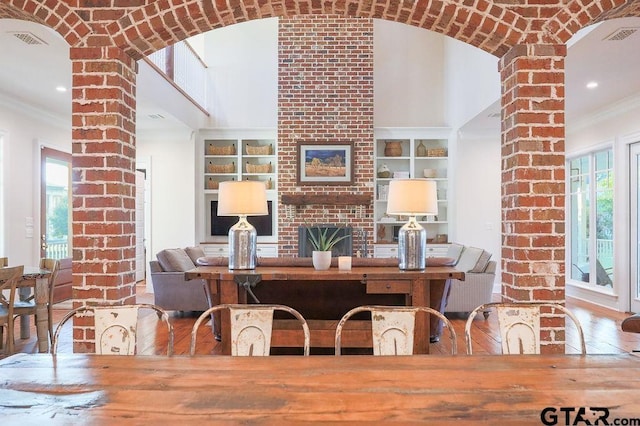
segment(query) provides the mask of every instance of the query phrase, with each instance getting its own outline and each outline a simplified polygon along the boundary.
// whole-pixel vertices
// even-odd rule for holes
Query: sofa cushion
[[[204,250],[199,246],[195,246],[193,247],[186,247],[185,250],[186,253],[194,264],[198,263],[197,262],[197,259],[205,256]]]
[[[203,256],[198,258],[195,262],[197,266],[228,266],[228,257],[212,256]]]
[[[488,251],[483,250],[475,266],[470,270],[467,272],[474,273],[480,273],[485,272],[485,268],[486,269],[488,264],[491,257],[491,253],[487,252]]]
[[[187,254],[183,249],[178,248],[176,249],[166,249],[159,252],[156,256],[160,264],[165,272],[184,272],[195,268],[195,265]]]

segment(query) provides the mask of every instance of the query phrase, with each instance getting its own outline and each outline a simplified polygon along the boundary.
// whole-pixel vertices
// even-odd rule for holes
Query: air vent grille
[[[157,113],[153,114],[149,114],[148,117],[152,119],[162,119],[166,118],[161,114]]]
[[[633,28],[627,27],[629,28],[620,28],[615,31],[605,38],[604,40],[611,41],[620,41],[625,39],[632,35],[638,31],[638,28]]]
[[[43,40],[32,33],[28,32],[12,32],[11,34],[23,42],[29,45],[47,45],[47,43]]]

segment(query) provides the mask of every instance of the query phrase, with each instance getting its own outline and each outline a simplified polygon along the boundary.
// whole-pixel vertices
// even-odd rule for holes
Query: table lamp
[[[426,268],[426,231],[416,220],[416,215],[437,215],[437,201],[436,182],[424,179],[395,179],[390,181],[387,204],[387,215],[409,216],[409,221],[401,227],[398,233],[398,246],[399,266],[400,270],[420,270]]]
[[[228,234],[229,244],[229,269],[255,269],[257,254],[257,232],[254,226],[247,221],[247,216],[254,216],[267,215],[268,211],[265,182],[257,181],[227,181],[219,183],[218,200],[218,216],[239,216],[239,221],[231,227]]]

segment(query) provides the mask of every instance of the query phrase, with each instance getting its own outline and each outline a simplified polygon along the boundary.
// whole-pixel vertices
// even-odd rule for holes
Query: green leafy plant
[[[307,229],[310,241],[315,251],[331,251],[334,246],[339,242],[349,237],[349,235],[344,235],[342,236],[338,235],[341,228],[337,228],[329,235],[329,228],[322,229],[318,226],[312,227],[308,225]]]

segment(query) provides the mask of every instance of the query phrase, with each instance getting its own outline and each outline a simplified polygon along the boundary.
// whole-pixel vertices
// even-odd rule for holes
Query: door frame
[[[628,143],[629,157],[629,202],[628,206],[629,218],[629,257],[628,261],[629,269],[629,284],[626,290],[628,297],[628,301],[625,308],[631,312],[640,312],[640,249],[639,245],[640,241],[640,205],[639,207],[640,198],[640,134],[639,137],[632,142]]]

